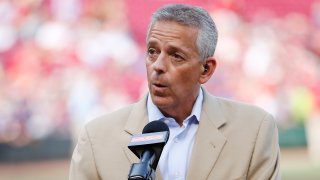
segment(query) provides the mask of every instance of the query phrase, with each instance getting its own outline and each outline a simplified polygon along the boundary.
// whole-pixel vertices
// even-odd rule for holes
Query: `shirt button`
[[[174,178],[179,178],[180,177],[180,173],[179,172],[175,172],[174,174]]]
[[[164,122],[167,124],[171,123],[170,122],[167,118]]]
[[[174,138],[174,142],[177,143],[179,142],[179,139],[178,138]]]

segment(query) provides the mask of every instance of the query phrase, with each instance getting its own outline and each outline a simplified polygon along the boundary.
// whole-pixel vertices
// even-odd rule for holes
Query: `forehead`
[[[150,30],[147,35],[147,43],[154,42],[152,41],[169,42],[173,42],[188,43],[185,45],[189,45],[196,46],[196,42],[198,34],[198,28],[193,27],[180,24],[176,22],[170,21],[159,21],[157,22],[156,22],[151,26]]]

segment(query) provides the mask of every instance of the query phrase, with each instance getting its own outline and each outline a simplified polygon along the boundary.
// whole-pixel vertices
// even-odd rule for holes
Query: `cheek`
[[[199,76],[200,78],[199,70],[195,68],[189,68],[180,73],[180,81],[182,81],[184,83],[189,85],[190,84],[196,84],[194,83],[198,82]]]
[[[151,68],[151,65],[147,63],[146,64],[146,72],[149,79],[149,76],[152,71]]]
[[[197,74],[196,76],[195,72],[189,71],[187,71],[182,73],[176,74],[175,78],[172,79],[174,83],[175,86],[176,84],[176,88],[187,90],[191,88],[197,83]]]

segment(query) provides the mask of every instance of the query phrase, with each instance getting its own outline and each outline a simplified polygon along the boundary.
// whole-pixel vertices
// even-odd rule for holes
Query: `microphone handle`
[[[140,163],[133,163],[130,170],[128,178],[128,180],[154,180],[155,178],[155,170],[151,167],[155,158],[155,154],[152,150],[146,149],[142,154]]]
[[[148,149],[146,150],[142,153],[141,162],[149,162],[150,167],[151,166],[153,162],[155,157],[155,153],[151,150]]]

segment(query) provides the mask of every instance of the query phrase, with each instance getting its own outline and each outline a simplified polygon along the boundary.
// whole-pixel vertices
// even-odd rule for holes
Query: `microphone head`
[[[169,132],[169,127],[168,129],[167,123],[166,125],[163,121],[157,120],[158,121],[154,121],[150,122],[144,127],[142,132],[143,134],[148,133],[160,132],[167,131]]]
[[[138,158],[142,158],[142,154],[146,149],[153,151],[155,154],[155,158],[153,163],[152,164],[152,169],[156,169],[157,165],[163,149],[169,138],[169,134],[170,132],[168,126],[163,122],[159,120],[155,121],[153,121],[148,123],[143,129],[142,134],[137,134],[133,135],[129,144],[128,147]]]

